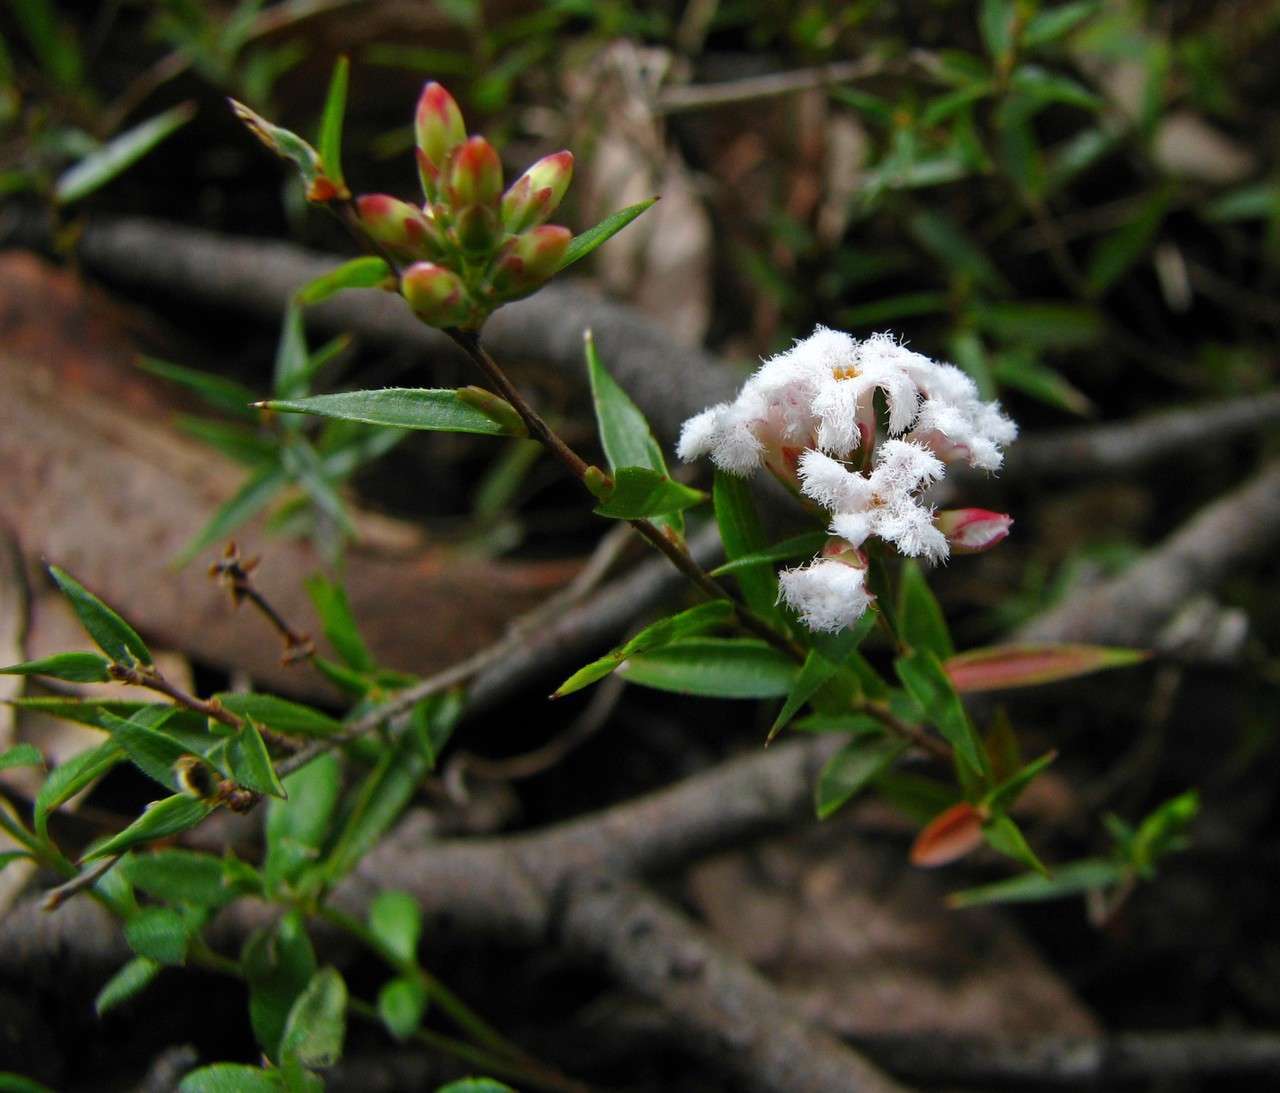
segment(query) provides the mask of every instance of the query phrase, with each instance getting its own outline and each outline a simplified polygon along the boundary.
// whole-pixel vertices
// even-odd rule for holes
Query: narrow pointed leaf
[[[574,237],[555,272],[561,272],[585,257],[622,230],[659,200],[654,197],[615,212],[588,230]]]
[[[676,615],[655,622],[609,653],[578,670],[558,688],[552,697],[559,698],[582,689],[616,670],[628,657],[669,644],[674,641],[724,626],[733,617],[733,606],[726,600],[717,600],[691,608]]]
[[[240,785],[257,793],[282,799],[287,795],[274,769],[264,741],[253,721],[247,717],[243,726],[233,739],[229,741],[226,753],[231,776]]]
[[[142,664],[149,666],[152,662],[151,654],[137,633],[115,612],[58,566],[49,566],[49,572],[69,600],[82,625],[101,650],[115,662],[126,665]]]
[[[630,657],[617,669],[628,681],[661,690],[693,695],[729,698],[768,698],[785,696],[791,689],[798,668],[791,659],[763,642],[752,639],[694,638],[675,642],[658,649]]]
[[[279,1063],[281,1057],[280,1046],[288,1018],[294,1004],[308,986],[316,972],[316,959],[301,912],[294,910],[286,913],[272,926],[256,930],[246,941],[240,954],[240,964],[249,988],[249,1016],[255,1038],[266,1055]]]
[[[713,499],[715,515],[727,559],[735,561],[767,551],[768,545],[746,480],[717,470],[714,479]],[[778,583],[772,564],[763,562],[758,565],[745,566],[736,571],[735,575],[745,599],[754,611],[769,619],[777,619]]]
[[[1019,826],[1008,815],[999,815],[994,817],[983,826],[983,835],[988,844],[998,852],[1013,859],[1046,877],[1050,875],[1047,869],[1027,842]]]
[[[628,467],[647,467],[664,475],[667,469],[662,453],[643,414],[602,364],[590,331],[584,337],[587,367],[601,442],[612,471]]]
[[[329,751],[283,780],[288,799],[271,801],[267,810],[266,831],[267,849],[264,870],[268,886],[272,888],[296,878],[305,867],[318,861],[341,788],[339,760]]]
[[[306,585],[308,593],[323,625],[325,636],[336,651],[350,667],[362,672],[371,672],[375,667],[375,663],[361,635],[343,586],[318,575],[307,580]],[[264,722],[271,723],[270,717],[263,717]]]
[[[762,550],[750,552],[725,563],[712,570],[710,575],[716,577],[738,572],[749,567],[767,565],[777,562],[811,557],[820,551],[830,537],[826,531],[806,532],[779,542]]]
[[[0,754],[0,771],[27,766],[44,766],[44,759],[42,753],[31,744],[23,743],[10,748]]]
[[[943,666],[958,693],[973,693],[1047,684],[1077,677],[1101,670],[1130,666],[1148,659],[1151,654],[1145,651],[1118,647],[1047,643],[993,646],[973,650],[948,658]]]
[[[301,399],[271,400],[260,405],[279,412],[304,413],[327,417],[416,430],[457,432],[487,435],[513,435],[490,417],[461,399],[454,389],[387,388],[383,389],[320,395]]]
[[[905,752],[907,745],[902,741],[881,736],[863,736],[847,744],[826,763],[819,775],[815,795],[817,816],[822,820],[829,817],[875,779]]]
[[[243,1064],[219,1063],[203,1067],[188,1074],[178,1086],[178,1093],[283,1093],[285,1086],[280,1070],[268,1070]]]
[[[986,755],[975,730],[937,656],[928,650],[917,650],[910,655],[898,658],[895,662],[896,671],[911,697],[918,703],[929,721],[953,747],[958,758],[977,776],[984,776],[987,769]]]
[[[255,693],[221,693],[214,696],[217,702],[232,713],[248,718],[277,732],[317,737],[329,736],[341,731],[342,723],[311,707],[272,695]]]
[[[992,811],[999,812],[1010,808],[1021,793],[1040,772],[1057,758],[1057,750],[1052,750],[1023,766],[986,795],[984,802]]]
[[[148,986],[157,976],[162,966],[159,962],[144,956],[137,956],[124,965],[100,990],[95,998],[94,1005],[96,1013],[101,1016],[138,994]]]
[[[142,356],[137,361],[138,367],[151,374],[179,385],[197,395],[210,405],[226,413],[247,421],[256,421],[257,415],[251,406],[260,397],[250,388],[222,376],[186,367],[156,358]]]
[[[85,855],[82,861],[86,862],[112,856],[138,845],[179,833],[193,827],[213,811],[213,806],[184,794],[178,794],[153,803],[132,824]]]
[[[164,965],[182,965],[185,961],[188,944],[188,932],[183,918],[175,911],[166,907],[150,907],[142,910],[131,916],[124,924],[124,935],[130,946],[139,956],[148,958]]]
[[[252,475],[241,487],[234,496],[222,505],[208,523],[175,557],[174,564],[180,566],[190,562],[196,555],[226,539],[232,532],[267,506],[288,483],[288,476],[279,465],[271,465]]]
[[[40,675],[71,682],[106,682],[111,680],[109,670],[111,662],[99,654],[84,652],[67,652],[36,660],[0,668],[0,674],[19,675]]]
[[[598,515],[619,519],[639,519],[669,516],[706,501],[706,493],[675,481],[664,474],[646,467],[631,466],[619,469],[613,476],[614,487],[607,498],[593,510]]]
[[[126,757],[123,748],[113,739],[97,746],[81,753],[54,768],[45,780],[37,794],[34,806],[34,818],[36,830],[42,837],[47,834],[47,816],[76,794],[87,787]]]
[[[367,289],[381,287],[392,274],[384,259],[374,256],[365,256],[350,260],[332,271],[310,281],[296,292],[294,299],[299,305],[312,306],[346,289]]]
[[[325,174],[340,188],[345,188],[345,181],[341,163],[341,144],[349,81],[349,59],[344,55],[338,57],[332,74],[322,117],[318,151]]]
[[[1107,888],[1119,883],[1126,877],[1127,869],[1123,864],[1111,859],[1095,858],[1082,860],[1056,867],[1050,876],[1032,872],[981,886],[955,892],[947,897],[947,905],[956,909],[998,903],[1038,902],[1063,898],[1094,890]]]
[[[108,713],[103,714],[103,725],[126,752],[131,762],[146,774],[173,792],[181,792],[184,788],[177,775],[177,763],[192,753],[184,743],[157,729],[168,720],[163,711],[157,710],[154,717],[149,717],[151,711],[143,709],[133,718],[125,720]]]
[[[901,572],[897,619],[902,640],[911,648],[931,651],[942,661],[954,655],[954,649],[942,610],[929,587],[921,568],[914,560],[908,559],[903,565]]]
[[[129,855],[118,867],[133,886],[156,898],[171,904],[187,903],[203,907],[217,907],[234,898],[236,892],[224,882],[225,872],[223,861],[211,854],[179,849],[165,849],[149,853]]]
[[[121,133],[98,148],[61,175],[55,186],[54,197],[59,204],[66,205],[84,198],[122,173],[191,119],[195,113],[195,106],[184,102]]]

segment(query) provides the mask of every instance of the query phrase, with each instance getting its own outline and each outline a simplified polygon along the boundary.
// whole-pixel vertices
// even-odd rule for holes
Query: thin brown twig
[[[215,700],[204,700],[188,693],[171,682],[153,667],[142,667],[114,664],[109,667],[110,676],[117,681],[127,683],[160,693],[174,701],[177,705],[208,717],[237,730],[245,724],[242,718],[228,710]]]
[[[80,892],[91,887],[118,863],[123,855],[117,854],[106,858],[81,872],[65,883],[47,891],[41,902],[41,910],[46,911],[54,911],[69,899]]]
[[[281,637],[286,647],[281,662],[287,665],[311,658],[315,653],[315,644],[309,635],[295,630],[253,583],[251,576],[259,561],[258,557],[242,561],[235,541],[227,544],[223,557],[211,566],[210,575],[220,580],[228,588],[233,604],[237,607],[246,600],[256,608]]]

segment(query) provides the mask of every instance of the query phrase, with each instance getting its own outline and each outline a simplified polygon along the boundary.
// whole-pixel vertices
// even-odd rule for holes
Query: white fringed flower
[[[865,588],[865,570],[842,561],[824,558],[816,560],[806,566],[783,571],[779,574],[780,598],[797,613],[804,625],[814,631],[837,632],[853,625],[871,605],[872,598]]]
[[[983,403],[971,378],[953,365],[939,363],[902,345],[889,333],[876,334],[860,343],[848,335],[819,326],[813,335],[765,362],[747,381],[735,402],[719,404],[685,422],[677,452],[686,462],[707,454],[722,470],[746,475],[764,463],[789,482],[800,450],[814,448],[841,459],[875,440],[874,395],[882,391],[888,413],[887,434],[897,437],[912,428],[910,436],[946,460],[964,459],[975,467],[998,470],[1002,459],[1000,447],[1016,437],[1016,428],[995,403]]]
[[[945,475],[943,463],[924,446],[905,440],[886,440],[877,447],[875,467],[869,476],[854,472],[825,454],[815,450],[806,451],[798,464],[803,493],[833,513],[830,525],[831,532],[858,548],[871,534],[895,544],[902,554],[942,561],[949,553],[947,539],[933,524],[933,510],[921,504],[916,494]]]

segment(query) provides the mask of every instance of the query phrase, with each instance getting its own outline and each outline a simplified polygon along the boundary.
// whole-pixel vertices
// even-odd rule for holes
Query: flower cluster
[[[764,465],[785,484],[829,512],[830,544],[810,565],[781,573],[781,594],[812,630],[837,631],[852,624],[867,608],[871,598],[865,586],[866,557],[860,548],[871,535],[893,544],[903,555],[941,561],[951,553],[988,549],[1006,537],[1011,521],[1007,515],[972,508],[937,513],[922,500],[925,489],[945,476],[945,463],[959,461],[993,472],[1002,465],[1002,448],[1017,436],[1016,426],[994,402],[983,402],[971,378],[953,365],[937,362],[904,346],[890,334],[877,334],[860,342],[841,332],[819,327],[812,336],[764,363],[732,402],[716,405],[685,422],[677,451],[686,462],[706,454],[724,471],[742,475]],[[886,405],[885,438],[878,438],[877,393]]]
[[[573,174],[573,155],[564,150],[537,162],[503,192],[503,168],[496,149],[482,136],[468,136],[458,104],[438,82],[426,84],[417,105],[415,117],[416,155],[425,204],[418,206],[384,194],[364,195],[357,199],[358,214],[368,235],[399,261],[411,263],[401,275],[400,290],[419,317],[433,326],[478,327],[495,307],[533,292],[557,271],[573,236],[567,228],[545,223],[563,199]]]

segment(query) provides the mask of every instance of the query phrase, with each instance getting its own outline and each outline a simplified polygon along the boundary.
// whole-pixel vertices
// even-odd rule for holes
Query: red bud
[[[1046,684],[1112,668],[1128,666],[1148,658],[1151,654],[1140,650],[1079,644],[1051,644],[996,645],[977,649],[950,658],[942,664],[956,690],[962,694]]]
[[[509,298],[531,292],[556,272],[573,237],[569,230],[561,226],[545,225],[517,235],[508,244],[498,263],[492,282],[496,294]]]
[[[936,815],[918,835],[910,850],[910,862],[916,866],[935,867],[947,864],[967,855],[983,843],[983,815],[975,806],[967,802],[961,802]]]
[[[942,510],[934,517],[934,524],[948,540],[953,553],[964,554],[983,552],[995,546],[1007,537],[1013,521],[1009,515],[979,508]]]

